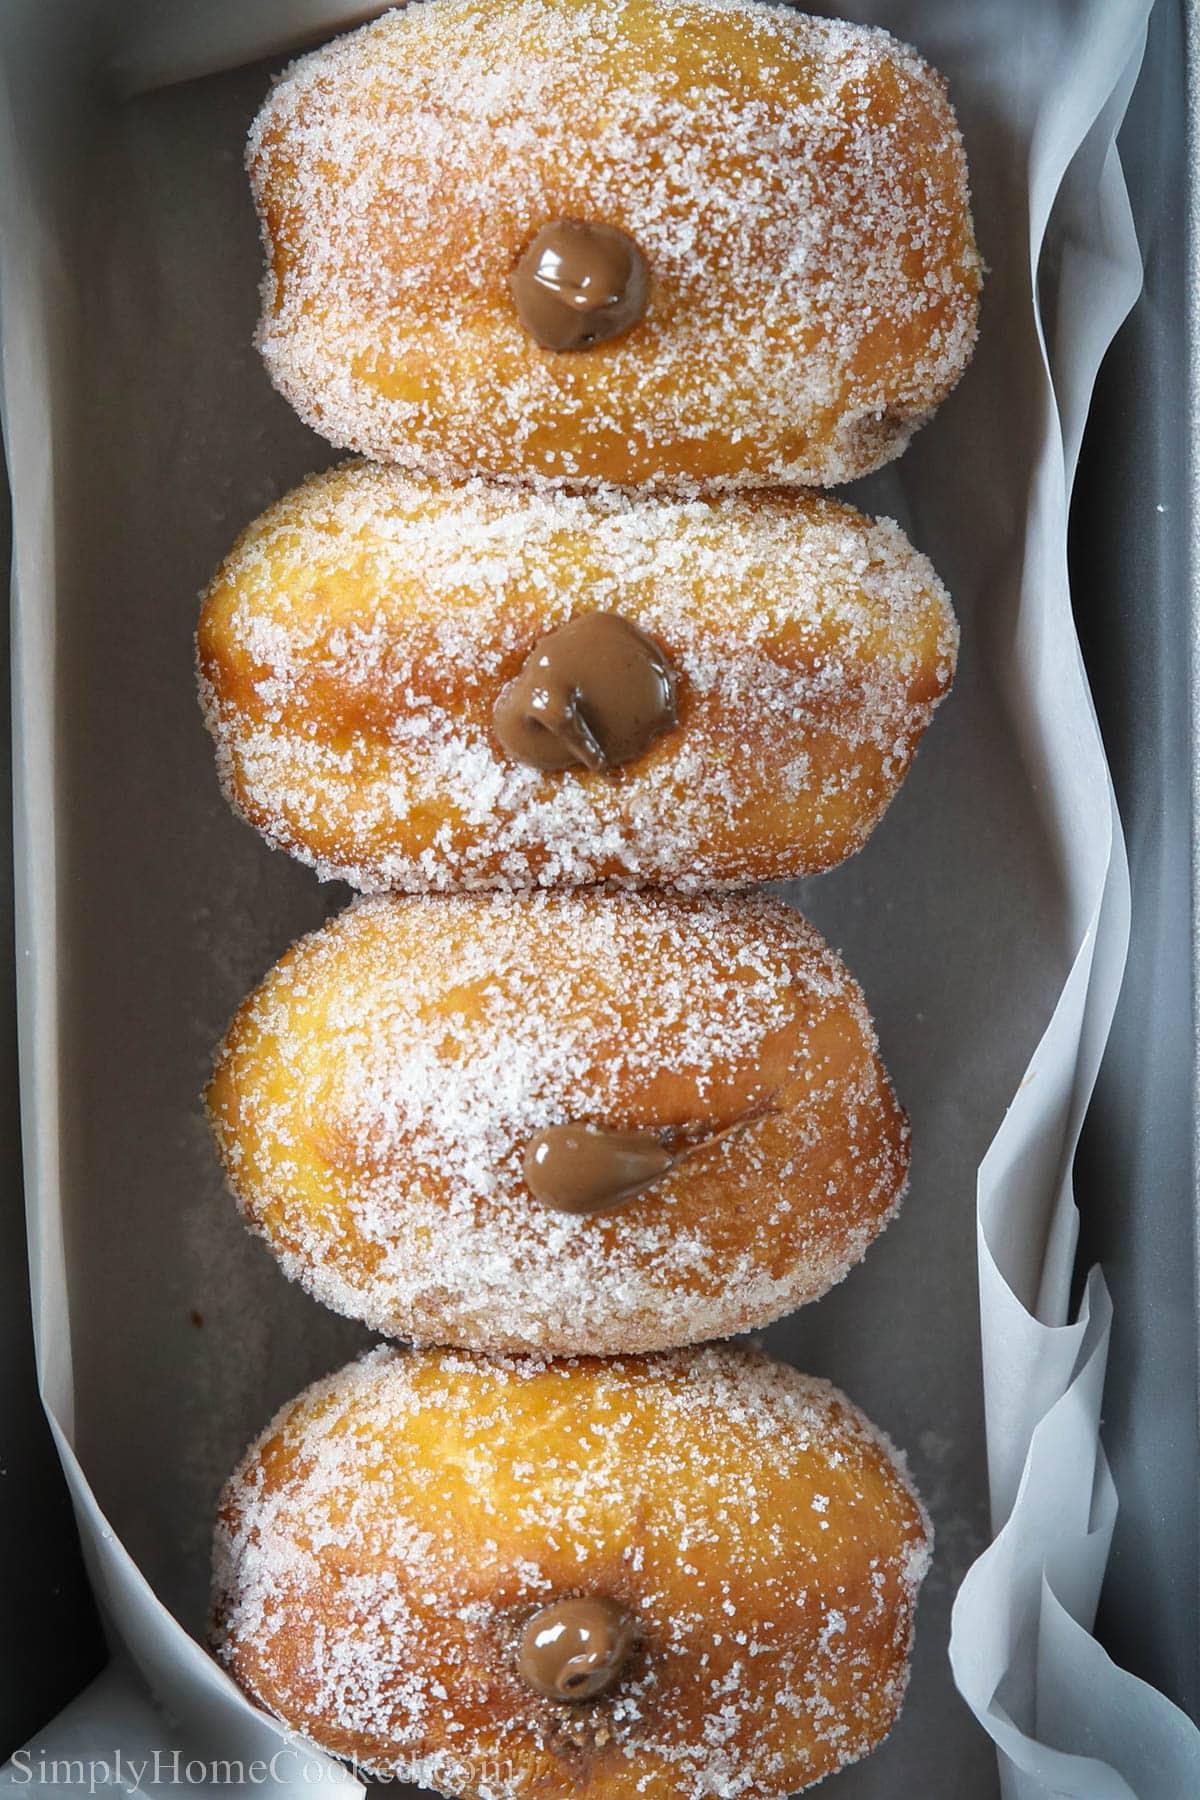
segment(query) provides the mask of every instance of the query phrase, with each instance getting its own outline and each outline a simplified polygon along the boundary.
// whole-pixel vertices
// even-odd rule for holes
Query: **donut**
[[[257,341],[272,380],[305,420],[335,444],[407,468],[583,486],[606,483],[680,489],[839,484],[893,459],[960,377],[974,344],[980,277],[962,143],[941,77],[886,32],[740,0],[427,0],[394,11],[296,62],[273,87],[250,132],[246,159],[267,257]]]
[[[704,889],[818,872],[863,844],[899,785],[953,672],[958,636],[950,601],[932,568],[891,521],[872,522],[842,503],[807,492],[679,498],[527,491],[477,480],[456,486],[355,463],[309,479],[247,528],[208,587],[198,631],[199,686],[224,788],[236,809],[275,845],[363,891],[575,885],[603,880]]]
[[[325,1304],[392,1337],[486,1351],[611,1354],[659,1349],[761,1327],[840,1281],[897,1209],[907,1174],[909,1130],[884,1070],[862,995],[838,958],[791,908],[774,898],[566,892],[534,895],[382,896],[361,900],[293,948],[240,1008],[217,1055],[206,1099],[217,1147],[235,1199],[290,1276]]]
[[[918,1591],[930,1557],[930,1524],[894,1448],[837,1389],[751,1351],[719,1347],[613,1361],[506,1360],[385,1347],[316,1385],[281,1411],[224,1488],[214,1546],[214,1646],[219,1659],[251,1698],[326,1750],[369,1773],[476,1800],[523,1800],[570,1793],[600,1800],[782,1800],[871,1751],[891,1728],[903,1701]]]

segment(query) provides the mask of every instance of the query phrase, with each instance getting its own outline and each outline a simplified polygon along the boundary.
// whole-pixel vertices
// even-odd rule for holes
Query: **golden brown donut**
[[[252,129],[246,158],[268,258],[258,340],[272,379],[305,419],[333,442],[375,458],[443,474],[675,487],[839,483],[892,459],[960,377],[974,344],[979,278],[962,144],[941,77],[886,32],[739,0],[428,0],[386,16],[298,61],[273,88]],[[581,350],[544,349],[521,324],[509,278],[555,221],[614,228],[633,240],[649,267],[648,309],[623,334]]]
[[[881,1065],[864,998],[838,958],[792,908],[767,897],[717,899],[579,892],[527,896],[383,897],[361,901],[291,949],[239,1011],[219,1052],[206,1099],[227,1178],[249,1224],[316,1299],[391,1336],[477,1349],[605,1354],[658,1349],[755,1328],[820,1295],[846,1274],[898,1207],[908,1165],[908,1126]],[[523,1157],[537,1134],[563,1125],[643,1134],[678,1157],[674,1167],[626,1203],[585,1217],[549,1208],[534,1198]]]
[[[527,1800],[566,1793],[596,1800],[782,1800],[871,1751],[893,1725],[904,1695],[917,1594],[930,1556],[930,1524],[894,1449],[838,1390],[758,1354],[712,1347],[656,1358],[548,1363],[381,1349],[310,1389],[282,1410],[233,1475],[223,1495],[215,1543],[215,1646],[222,1662],[252,1698],[321,1746],[373,1772],[475,1800]],[[601,1693],[587,1702],[546,1698],[526,1680],[520,1646],[536,1616],[562,1600],[620,1610],[632,1644]]]
[[[893,796],[953,672],[958,636],[949,599],[931,567],[891,521],[872,522],[843,504],[809,493],[728,496],[702,501],[528,492],[481,482],[447,486],[360,463],[309,479],[247,529],[208,588],[198,636],[201,693],[225,788],[235,807],[276,845],[363,890],[579,884],[603,879],[704,888],[816,872],[861,846]],[[567,621],[607,609],[655,638],[677,672],[677,724],[621,769],[543,771],[516,763],[498,739],[492,716],[498,697],[544,634]]]

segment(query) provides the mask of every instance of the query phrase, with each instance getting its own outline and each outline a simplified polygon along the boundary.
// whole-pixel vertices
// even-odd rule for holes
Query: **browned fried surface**
[[[894,456],[961,374],[974,340],[979,280],[961,142],[941,78],[884,32],[737,0],[435,0],[398,11],[300,61],[271,93],[251,134],[248,161],[269,257],[259,342],[274,380],[306,419],[337,444],[412,468],[586,482],[751,485],[848,481]],[[558,217],[616,224],[639,242],[653,273],[648,314],[629,335],[583,353],[542,351],[521,330],[507,286],[509,274],[541,225]]]
[[[220,1053],[207,1099],[229,1181],[248,1218],[295,1277],[326,1303],[391,1335],[481,1349],[611,1353],[662,1348],[760,1326],[823,1292],[857,1261],[898,1204],[908,1164],[908,1127],[881,1066],[863,997],[839,960],[795,911],[771,900],[573,894],[365,900],[295,947],[240,1010]],[[681,1160],[667,1177],[613,1212],[580,1218],[539,1208],[521,1177],[521,1154],[531,1134],[550,1124],[576,1122],[703,1135],[760,1112],[746,1127]]]
[[[896,527],[815,494],[732,496],[710,502],[530,494],[489,484],[431,484],[388,470],[355,464],[309,480],[250,527],[214,578],[198,631],[202,692],[227,791],[237,808],[275,843],[363,890],[563,885],[606,879],[701,887],[791,876],[827,868],[860,847],[897,788],[952,673],[958,636],[948,598],[931,567]],[[635,761],[612,773],[540,772],[510,762],[491,731],[494,701],[543,633],[590,610],[617,610],[657,638],[678,673],[679,724]]]
[[[928,1560],[928,1523],[889,1446],[838,1391],[760,1356],[712,1348],[664,1357],[546,1365],[383,1350],[303,1394],[253,1447],[225,1490],[216,1542],[217,1652],[248,1693],[326,1748],[438,1791],[501,1800],[568,1793],[599,1800],[780,1800],[870,1750],[891,1726],[903,1695],[916,1594]],[[561,1593],[613,1598],[637,1616],[641,1644],[615,1688],[588,1705],[556,1705],[525,1686],[515,1668],[515,1638],[528,1615]]]

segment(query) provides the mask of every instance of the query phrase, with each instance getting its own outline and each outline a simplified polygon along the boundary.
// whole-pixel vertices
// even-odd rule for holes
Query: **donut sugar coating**
[[[247,528],[208,588],[197,636],[201,695],[224,786],[235,808],[274,844],[362,891],[570,885],[604,880],[705,889],[822,871],[860,848],[898,787],[954,670],[958,635],[950,600],[932,568],[891,521],[872,521],[840,502],[809,492],[679,498],[525,491],[479,480],[453,486],[362,463],[310,478]],[[533,768],[515,760],[496,733],[496,702],[547,633],[601,609],[619,615],[658,643],[676,672],[675,724],[619,769]]]
[[[267,253],[258,342],[272,380],[305,420],[333,442],[376,459],[444,474],[685,488],[844,483],[893,459],[961,376],[974,344],[980,280],[962,143],[941,76],[886,32],[743,0],[428,0],[393,12],[297,61],[273,87],[251,130],[246,159]],[[546,229],[584,225],[622,233],[647,267],[645,312],[626,330],[582,349],[546,349],[523,324],[513,291]],[[575,302],[585,297],[588,276],[566,269]]]
[[[907,1174],[910,1130],[882,1065],[863,996],[839,959],[795,911],[774,898],[571,892],[530,895],[384,896],[363,899],[293,947],[239,1010],[217,1055],[206,1099],[218,1151],[241,1212],[291,1276],[323,1303],[391,1337],[484,1350],[607,1355],[660,1349],[762,1327],[842,1279],[898,1208]],[[566,1124],[597,1133],[637,1134],[672,1151],[673,1165],[639,1194],[587,1214],[537,1198],[525,1172],[530,1143]]]
[[[508,1360],[386,1347],[309,1389],[278,1414],[225,1487],[215,1539],[214,1644],[219,1659],[254,1700],[326,1750],[372,1772],[474,1800],[524,1800],[547,1794],[587,1794],[591,1800],[705,1800],[716,1794],[782,1800],[871,1751],[891,1728],[903,1701],[917,1596],[931,1553],[930,1523],[894,1448],[838,1390],[757,1353],[722,1346],[612,1362]],[[586,1703],[545,1697],[524,1678],[518,1644],[531,1619],[563,1600],[617,1607],[630,1622],[631,1647],[607,1689]]]

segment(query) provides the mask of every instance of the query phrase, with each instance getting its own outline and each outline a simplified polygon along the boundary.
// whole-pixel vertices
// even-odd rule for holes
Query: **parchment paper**
[[[375,9],[327,0],[9,1],[4,11],[0,297],[6,442],[13,481],[22,1073],[34,1295],[41,1378],[119,1666],[36,1745],[112,1761],[116,1747],[268,1763],[255,1792],[283,1794],[351,1776],[292,1746],[239,1696],[202,1650],[209,1524],[219,1482],[276,1405],[368,1340],[291,1288],[239,1225],[221,1188],[196,1100],[211,1049],[234,1006],[290,940],[345,900],[260,844],[223,807],[191,686],[196,593],[242,523],[330,453],[271,391],[251,348],[259,251],[240,161],[244,131],[284,53]],[[962,671],[902,793],[869,847],[847,867],[792,891],[861,977],[916,1138],[912,1190],[903,1216],[840,1290],[766,1334],[771,1349],[839,1382],[906,1448],[939,1528],[907,1708],[888,1744],[829,1788],[847,1800],[984,1800],[1001,1785],[1007,1800],[1054,1795],[1176,1800],[1200,1791],[1200,1737],[1180,1712],[1110,1664],[1088,1635],[1115,1505],[1097,1435],[1109,1307],[1098,1275],[1075,1322],[1067,1314],[1074,1231],[1069,1162],[1121,979],[1129,901],[1119,829],[1072,626],[1066,575],[1066,504],[1091,384],[1102,352],[1137,292],[1139,272],[1113,140],[1139,58],[1148,0],[867,0],[838,8],[913,40],[947,74],[968,144],[980,241],[990,268],[979,355],[961,388],[897,466],[851,491],[857,504],[897,516],[947,579],[964,625]],[[123,1669],[135,1664],[170,1717],[149,1710]]]

